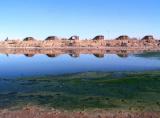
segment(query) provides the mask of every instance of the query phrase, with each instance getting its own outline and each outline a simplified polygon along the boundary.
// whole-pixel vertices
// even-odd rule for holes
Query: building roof
[[[130,37],[126,35],[122,35],[117,38],[115,39],[118,40],[128,40],[129,38]]]
[[[72,36],[68,39],[71,40],[79,40],[79,36],[73,35],[75,36]]]
[[[34,41],[36,40],[32,37],[26,37],[26,39],[25,37],[23,41]]]
[[[60,39],[56,36],[50,36],[45,39],[46,40],[58,40]]]
[[[102,35],[97,35],[97,36],[92,39],[94,40],[104,40],[104,36]]]
[[[147,35],[143,37],[142,40],[150,39],[154,39],[154,36],[152,35]]]

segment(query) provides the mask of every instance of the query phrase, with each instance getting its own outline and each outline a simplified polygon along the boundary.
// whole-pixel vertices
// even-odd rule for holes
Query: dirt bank
[[[160,112],[123,112],[125,111],[114,112],[102,110],[83,111],[77,111],[73,112],[69,111],[65,111],[51,110],[46,110],[35,107],[27,107],[21,110],[14,111],[2,110],[0,112],[0,118],[160,118]]]

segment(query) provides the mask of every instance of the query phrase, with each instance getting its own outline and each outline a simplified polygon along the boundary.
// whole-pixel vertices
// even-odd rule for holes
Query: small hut
[[[68,39],[71,40],[79,40],[79,36],[74,35],[76,36],[72,36]]]
[[[149,35],[145,36],[141,39],[143,40],[147,39],[152,40],[154,39],[153,35]]]
[[[104,36],[103,35],[99,35],[95,37],[94,36],[93,40],[104,40]]]
[[[156,41],[152,35],[147,35],[149,36],[145,36],[142,38],[142,42],[143,41],[147,43],[156,43]]]
[[[129,38],[130,37],[126,35],[122,35],[117,38],[115,39],[118,40],[128,40]]]
[[[45,39],[47,41],[58,40],[60,39],[56,36],[50,36]]]
[[[34,41],[36,40],[32,37],[26,37],[26,39],[25,37],[23,41]]]

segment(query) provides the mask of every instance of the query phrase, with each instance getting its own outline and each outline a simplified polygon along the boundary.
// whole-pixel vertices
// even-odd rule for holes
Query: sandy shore
[[[1,110],[0,113],[0,118],[160,118],[160,112],[137,112],[113,111],[99,110],[81,111],[61,111],[53,109],[51,110],[47,110],[35,107],[27,107],[21,110],[12,111],[6,110]]]

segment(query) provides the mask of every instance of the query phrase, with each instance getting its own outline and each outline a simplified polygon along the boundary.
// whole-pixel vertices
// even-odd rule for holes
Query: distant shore
[[[44,40],[37,40],[32,37],[28,37],[22,40],[11,40],[7,39],[4,41],[0,41],[0,48],[22,48],[47,49],[95,49],[114,50],[160,50],[160,40],[156,39],[152,36],[146,36],[140,40],[136,38],[131,38],[125,35],[119,37],[113,40],[107,40],[101,35],[100,35],[90,40],[86,39],[87,40],[81,40],[80,41],[79,36],[72,36],[71,38],[67,39],[59,38],[55,36],[51,36],[47,38]]]

